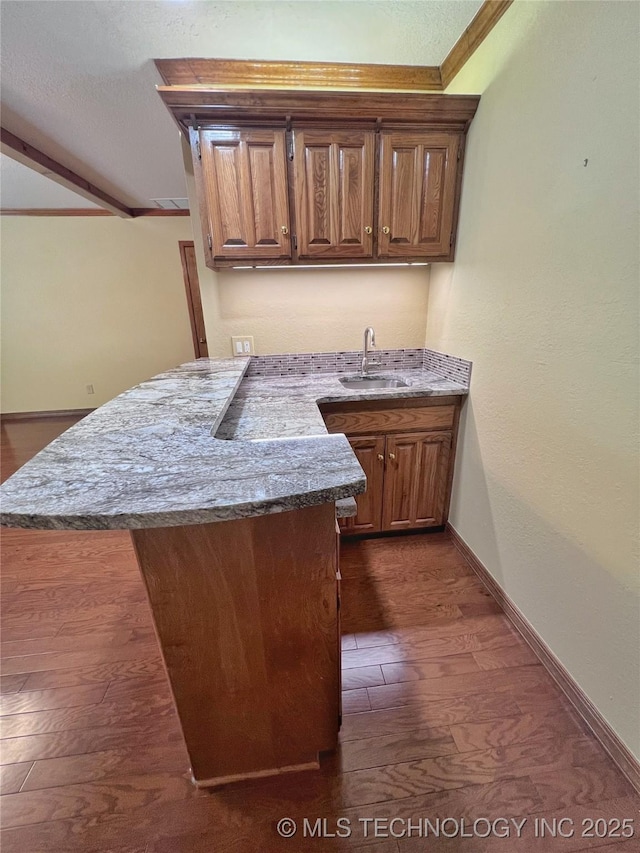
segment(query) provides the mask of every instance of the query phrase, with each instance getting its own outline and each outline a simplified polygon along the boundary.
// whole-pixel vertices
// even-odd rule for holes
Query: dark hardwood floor
[[[51,532],[6,530],[2,538],[2,853],[69,851],[124,853],[263,853],[269,851],[365,850],[369,853],[462,853],[599,850],[603,853],[633,853],[640,850],[639,799],[493,603],[445,534],[349,542],[342,545],[344,719],[338,754],[326,757],[320,772],[277,777],[212,792],[195,790],[188,779],[186,756],[127,532]],[[7,423],[2,431],[4,477],[73,422],[68,419]],[[325,833],[345,833],[350,820],[351,837],[303,837],[304,819],[326,818]],[[564,837],[535,837],[536,819],[561,820]],[[286,816],[299,824],[295,838],[279,838],[275,824]],[[636,836],[624,841],[618,822],[632,818]],[[442,827],[440,838],[424,837],[425,818]],[[525,822],[519,839],[510,818]],[[583,835],[597,819],[591,838]]]

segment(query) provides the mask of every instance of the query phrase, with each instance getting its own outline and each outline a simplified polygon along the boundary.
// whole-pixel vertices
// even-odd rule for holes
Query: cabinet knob
[[[206,343],[206,339],[204,338],[199,338],[199,342],[200,344],[204,344]]]
[[[370,226],[365,226],[364,229],[365,233],[368,235],[372,233],[372,227]]]
[[[384,462],[384,454],[379,453],[378,455],[377,453],[377,459],[382,462],[383,460]]]
[[[390,232],[390,228],[387,226],[383,226],[382,228],[382,232],[386,235],[388,235]]]
[[[289,232],[289,230],[287,226],[282,224],[281,229],[282,234],[287,235]]]
[[[395,460],[396,457],[395,453],[389,453],[389,457],[391,460]]]

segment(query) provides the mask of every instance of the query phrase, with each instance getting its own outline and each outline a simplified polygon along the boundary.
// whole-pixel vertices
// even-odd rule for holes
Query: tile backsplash
[[[472,362],[467,360],[425,348],[423,351],[423,367],[448,379],[468,386],[470,382],[472,366]]]
[[[359,371],[362,359],[362,351],[341,351],[335,352],[286,354],[253,356],[246,376],[276,376]],[[371,370],[402,370],[424,368],[446,378],[464,385],[470,384],[471,362],[432,350],[419,348],[412,349],[376,349],[371,352],[371,359],[380,363]]]

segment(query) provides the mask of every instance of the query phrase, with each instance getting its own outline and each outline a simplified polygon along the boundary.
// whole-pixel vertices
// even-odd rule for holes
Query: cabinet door
[[[285,132],[277,130],[254,130],[215,129],[201,131],[199,138],[202,167],[202,195],[204,199],[208,232],[211,237],[213,258],[261,259],[282,259],[291,257],[290,223],[288,206]]]
[[[382,132],[381,137],[380,162],[380,194],[378,228],[378,257],[407,257],[424,258],[449,255],[452,247],[460,136],[454,133]]]
[[[386,442],[386,455],[387,459],[384,484],[382,529],[391,530],[419,527],[438,526],[444,524],[448,472],[452,433],[448,431],[399,434],[388,436]]]
[[[353,437],[349,436],[349,441],[360,464],[366,476],[367,482],[366,493],[356,496],[358,511],[356,517],[340,519],[341,529],[346,533],[364,533],[381,531],[383,481],[385,458],[385,438],[381,436]]]
[[[373,246],[374,132],[346,131],[341,132],[298,130],[294,132],[294,177],[296,212],[296,232],[299,258],[372,258]]]

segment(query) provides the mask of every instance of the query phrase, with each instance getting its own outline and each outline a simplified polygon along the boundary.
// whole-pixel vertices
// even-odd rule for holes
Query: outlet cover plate
[[[254,341],[253,336],[245,335],[240,336],[232,336],[231,340],[232,344],[232,355],[235,357],[254,355]]]

